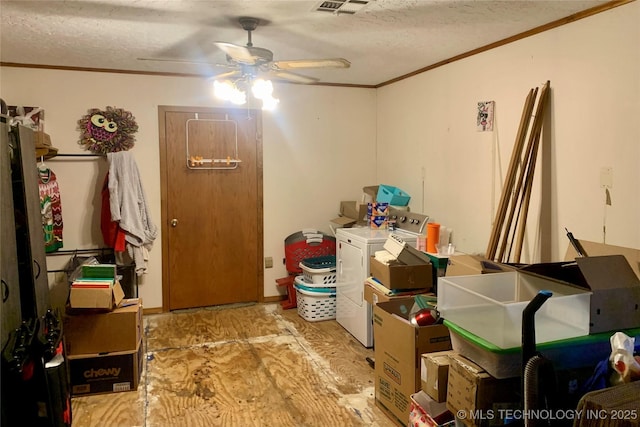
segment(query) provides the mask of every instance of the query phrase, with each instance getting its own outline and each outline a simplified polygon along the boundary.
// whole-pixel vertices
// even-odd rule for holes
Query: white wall
[[[378,90],[378,180],[398,186],[412,195],[411,209],[429,214],[435,220],[453,229],[453,239],[458,249],[468,253],[485,253],[526,96],[531,87],[541,87],[549,79],[551,83],[550,118],[548,127],[550,163],[546,163],[551,179],[551,233],[543,238],[551,240],[551,259],[562,260],[568,243],[563,227],[570,229],[579,239],[603,242],[603,222],[606,226],[606,244],[640,248],[640,51],[640,34],[637,24],[640,20],[640,3],[634,2],[555,29],[436,69]],[[538,158],[535,202],[529,208],[528,237],[523,255],[524,262],[539,262],[538,227],[541,162]],[[495,132],[477,132],[475,126],[477,101],[495,101]],[[604,190],[600,186],[601,167],[613,167],[612,205],[604,209]],[[425,171],[424,192],[422,188],[422,167]],[[381,159],[396,158],[390,162]]]
[[[606,209],[607,243],[640,249],[640,119],[640,37],[636,22],[640,22],[640,3],[635,2],[422,74],[377,90],[317,86],[277,85],[276,92],[282,100],[276,113],[264,113],[264,254],[274,257],[275,268],[265,270],[265,297],[280,293],[274,280],[287,274],[280,261],[284,254],[284,237],[305,227],[316,227],[328,233],[328,221],[336,215],[339,201],[359,199],[363,186],[381,183],[398,186],[412,195],[411,210],[423,212],[454,230],[453,239],[459,249],[469,253],[484,253],[527,91],[551,80],[550,137],[551,210],[553,259],[561,259],[567,245],[563,227],[568,227],[580,239],[603,241],[604,194],[598,182],[602,166],[613,167],[612,206]],[[132,111],[140,127],[134,149],[154,220],[161,226],[157,105],[217,106],[203,80],[192,78],[160,77],[2,67],[0,71],[0,96],[9,104],[36,105],[46,109],[46,130],[62,153],[82,152],[78,145],[77,120],[91,108],[112,105]],[[65,249],[101,246],[99,219],[100,202],[98,193],[105,170],[104,160],[51,160],[49,164],[60,180],[65,228]],[[149,271],[139,289],[146,308],[161,307],[161,249],[159,236],[150,258]],[[496,131],[484,133],[475,131],[476,103],[487,100],[496,101]],[[530,234],[523,256],[536,260],[537,206],[531,205]]]
[[[288,274],[281,261],[284,256],[284,238],[303,228],[316,228],[329,233],[329,220],[337,215],[340,200],[360,198],[362,187],[376,182],[375,165],[375,91],[371,89],[354,89],[293,85],[277,85],[275,91],[281,100],[277,113],[263,113],[264,204],[264,255],[274,257],[274,268],[265,270],[265,296],[275,296],[285,291],[277,287],[275,280]],[[45,130],[61,153],[85,153],[78,144],[77,121],[92,108],[120,107],[132,112],[139,126],[133,151],[140,170],[152,217],[159,227],[161,218],[158,125],[158,105],[198,106],[217,106],[204,79],[31,69],[4,67],[0,69],[0,96],[10,105],[40,106],[45,109]],[[104,247],[100,231],[100,190],[106,171],[106,160],[58,157],[45,162],[57,175],[61,192],[64,227],[64,249]],[[150,254],[148,273],[142,277],[139,291],[146,308],[162,307],[162,274],[161,233]],[[48,256],[48,270],[63,268],[68,257]],[[241,227],[229,217],[229,227]]]

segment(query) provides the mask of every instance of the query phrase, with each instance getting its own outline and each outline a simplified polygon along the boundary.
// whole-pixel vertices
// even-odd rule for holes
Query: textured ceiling
[[[225,55],[212,43],[219,40],[245,46],[248,34],[238,25],[238,16],[258,17],[262,22],[252,36],[254,45],[273,51],[275,60],[308,59],[343,57],[351,62],[350,69],[306,69],[299,73],[318,78],[325,83],[377,85],[464,53],[606,3],[601,0],[509,0],[505,1],[405,0],[374,0],[355,14],[339,14],[315,11],[321,1],[285,0],[188,1],[112,0],[23,1],[0,0],[0,62],[54,66],[211,75],[229,70],[215,65],[225,63]],[[137,58],[167,58],[211,62],[206,64],[142,61]]]

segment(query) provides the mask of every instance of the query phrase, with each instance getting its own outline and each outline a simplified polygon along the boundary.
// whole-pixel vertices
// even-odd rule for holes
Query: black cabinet
[[[3,348],[7,342],[9,333],[19,327],[22,319],[20,304],[20,293],[16,241],[11,174],[11,148],[9,144],[9,134],[8,117],[1,114],[0,119],[0,223],[0,233],[1,255],[0,266],[1,286],[0,293],[2,300],[0,307],[0,314],[1,322],[0,337]]]
[[[2,246],[2,294],[1,317],[2,321],[1,384],[1,421],[3,427],[33,426],[38,427],[71,427],[71,408],[68,363],[64,350],[62,323],[60,314],[51,309],[42,223],[33,131],[23,126],[9,127],[5,121],[0,126],[1,229],[0,242]]]
[[[30,129],[23,126],[12,127],[9,135],[11,142],[16,148],[13,153],[12,170],[12,178],[15,219],[15,227],[21,295],[21,307],[23,318],[28,317],[40,318],[45,315],[50,306],[49,290],[44,239],[38,182],[38,177],[35,153],[34,132]]]

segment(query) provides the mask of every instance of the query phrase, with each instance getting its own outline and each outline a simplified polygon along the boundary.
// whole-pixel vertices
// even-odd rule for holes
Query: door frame
[[[161,222],[162,268],[162,312],[170,311],[169,307],[170,293],[169,266],[169,248],[168,229],[170,220],[168,209],[167,147],[167,141],[165,129],[165,114],[169,112],[212,114],[226,113],[230,110],[247,110],[236,108],[204,107],[194,107],[159,105],[158,110],[159,136],[159,147],[161,198]],[[257,225],[256,243],[257,247],[257,263],[258,303],[264,302],[264,271],[263,267],[264,251],[264,219],[263,196],[263,152],[262,129],[262,117],[260,109],[247,111],[256,122],[256,163]]]

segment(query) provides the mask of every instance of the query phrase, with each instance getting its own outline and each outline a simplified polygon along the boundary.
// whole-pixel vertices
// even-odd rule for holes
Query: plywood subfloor
[[[373,356],[373,351],[365,348],[335,321],[308,322],[299,317],[296,310],[282,310],[279,304],[251,304],[209,308],[145,316],[145,363],[138,391],[72,398],[73,427],[202,427],[227,426],[312,427],[367,426],[390,427],[395,425],[374,404],[374,372],[365,359]]]

